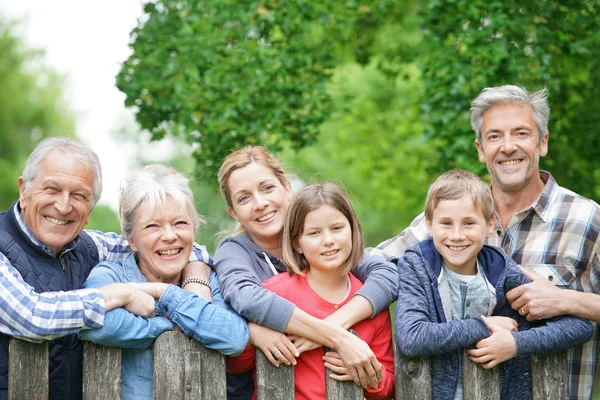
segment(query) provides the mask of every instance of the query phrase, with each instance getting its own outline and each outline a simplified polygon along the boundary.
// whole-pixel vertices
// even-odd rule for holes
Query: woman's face
[[[132,235],[128,240],[132,249],[138,253],[138,266],[143,275],[151,282],[179,283],[181,271],[188,262],[192,250],[195,234],[192,220],[185,209],[181,208],[177,202],[171,196],[167,196],[163,206],[151,210],[146,201],[142,202],[135,213],[136,220],[134,226]]]
[[[228,187],[233,207],[228,209],[229,214],[244,227],[254,242],[261,247],[265,248],[280,240],[285,219],[285,215],[291,200],[291,187],[289,182],[284,186],[277,178],[271,169],[261,164],[253,162],[245,167],[238,169],[231,174],[228,181]]]

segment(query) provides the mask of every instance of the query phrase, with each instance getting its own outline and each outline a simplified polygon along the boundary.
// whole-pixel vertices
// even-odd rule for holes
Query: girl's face
[[[344,265],[352,250],[352,233],[349,220],[338,210],[328,205],[322,205],[322,206],[308,213],[304,222],[304,227],[302,235],[297,241],[296,250],[306,258],[311,268],[323,271],[334,271]]]
[[[286,213],[291,199],[291,187],[289,182],[284,186],[277,178],[269,167],[253,162],[245,167],[238,169],[231,174],[228,181],[228,187],[233,207],[228,209],[229,214],[244,227],[253,241],[262,248],[268,247],[276,241],[280,241]]]

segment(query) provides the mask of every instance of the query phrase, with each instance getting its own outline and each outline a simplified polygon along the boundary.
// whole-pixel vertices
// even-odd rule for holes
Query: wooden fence
[[[154,343],[154,399],[191,400],[208,399],[213,400],[226,399],[225,370],[225,358],[215,351],[209,350],[178,332],[168,332],[160,336]],[[9,400],[34,399],[48,399],[48,342],[39,344],[13,339],[10,345],[9,368]],[[84,346],[83,387],[85,400],[121,399],[121,349],[101,346],[86,342]],[[567,360],[565,352],[546,356],[533,358],[531,375],[534,400],[562,400],[568,398]],[[395,398],[405,400],[416,399],[431,400],[431,380],[429,360],[425,358],[408,358],[396,351],[396,389]],[[257,351],[257,400],[288,400],[294,398],[294,382],[293,367],[283,366],[277,368],[271,365],[261,351]],[[499,369],[485,370],[469,361],[465,353],[463,357],[463,400],[499,400]],[[362,390],[351,382],[338,382],[327,378],[327,392],[329,400],[363,400]]]

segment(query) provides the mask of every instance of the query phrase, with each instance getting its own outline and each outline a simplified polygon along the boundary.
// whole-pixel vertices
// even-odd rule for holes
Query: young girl
[[[349,301],[362,286],[361,282],[349,272],[363,257],[363,243],[362,230],[349,199],[339,187],[333,184],[313,184],[302,189],[291,203],[285,223],[283,237],[283,258],[289,274],[279,274],[265,281],[263,287],[290,301],[298,307],[316,318],[322,319],[327,317]],[[389,313],[384,311],[372,319],[355,324],[351,327],[370,347],[382,366],[382,380],[376,388],[367,388],[364,394],[367,399],[389,399],[393,397],[394,375],[394,364]],[[295,399],[326,399],[325,372],[322,359],[326,359],[325,365],[333,371],[332,378],[338,380],[351,380],[349,373],[335,353],[328,353],[324,358],[324,350],[320,348],[301,353],[295,368]],[[229,368],[239,370],[252,368],[251,349],[247,349],[244,355],[229,361]]]
[[[240,223],[234,235],[223,240],[215,255],[215,267],[225,300],[237,312],[249,321],[251,343],[262,350],[270,361],[276,365],[280,363],[293,364],[300,353],[323,345],[336,349],[348,367],[354,381],[364,387],[379,387],[381,380],[381,365],[367,344],[345,330],[359,321],[371,317],[388,308],[389,304],[396,299],[398,291],[398,274],[396,266],[373,256],[365,255],[352,272],[365,284],[345,305],[324,320],[313,317],[289,301],[263,288],[263,281],[286,270],[282,260],[282,235],[285,216],[291,200],[291,185],[279,161],[262,146],[247,146],[229,155],[224,161],[219,172],[219,186],[226,200],[229,214]],[[254,391],[251,371],[245,374],[228,374],[228,397],[234,399],[249,399]],[[282,331],[298,336],[285,336]]]

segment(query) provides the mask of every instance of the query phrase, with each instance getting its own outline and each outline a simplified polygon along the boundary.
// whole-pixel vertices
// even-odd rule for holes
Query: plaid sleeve
[[[104,320],[105,306],[103,297],[97,289],[85,289],[66,292],[48,292],[40,294],[36,293],[31,286],[26,283],[18,272],[4,255],[0,252],[0,290],[2,294],[0,298],[0,332],[9,335],[35,341],[40,341],[78,332],[80,330],[86,328],[101,328]]]
[[[381,243],[375,248],[369,249],[369,254],[381,257],[387,260],[394,259],[402,256],[406,250],[424,240],[428,237],[428,233],[424,215],[423,212],[413,220],[409,227],[408,227],[396,236]]]

